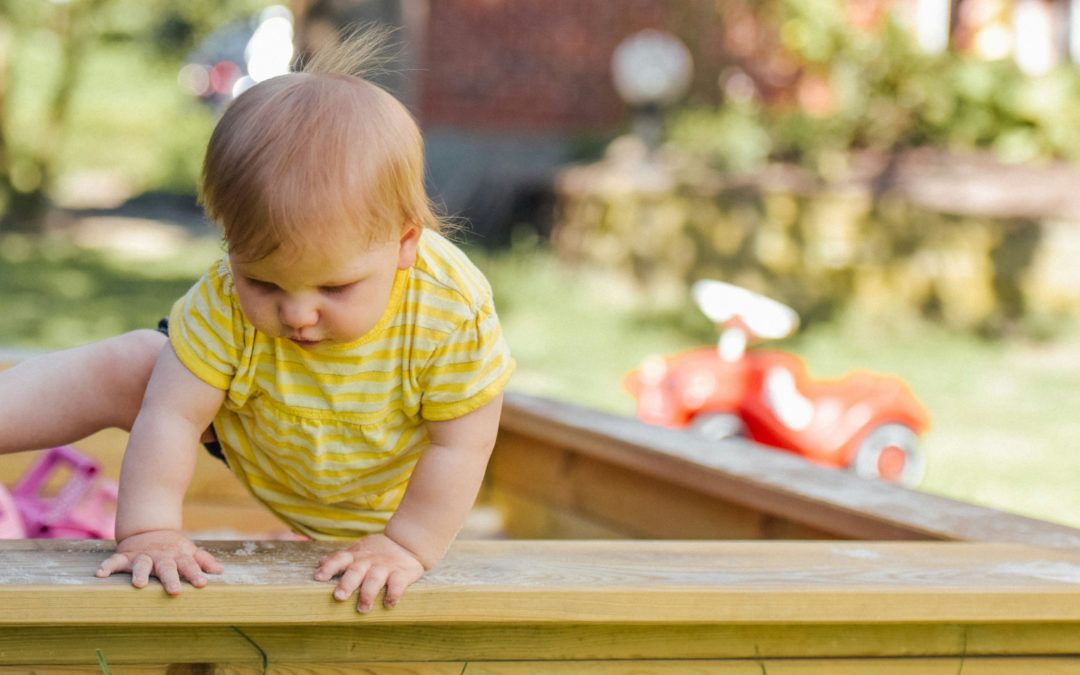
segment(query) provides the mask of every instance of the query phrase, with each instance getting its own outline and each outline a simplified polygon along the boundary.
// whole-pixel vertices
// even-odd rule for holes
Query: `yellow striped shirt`
[[[226,392],[225,403],[214,419],[214,428],[231,469],[256,496],[296,531],[318,539],[349,539],[382,530],[400,501],[412,471],[428,440],[425,422],[458,418],[494,399],[503,389],[514,367],[494,309],[491,290],[485,278],[459,249],[435,232],[423,232],[414,266],[397,272],[386,311],[374,328],[357,341],[310,350],[256,331],[241,313],[227,259],[217,262],[173,308],[170,317],[170,342],[181,361],[200,379]]]

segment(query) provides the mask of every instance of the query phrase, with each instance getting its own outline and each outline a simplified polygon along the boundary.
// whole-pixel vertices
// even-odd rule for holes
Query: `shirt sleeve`
[[[239,364],[242,352],[244,331],[242,317],[224,261],[219,261],[172,307],[169,323],[169,341],[181,362],[194,374],[209,385],[222,390],[228,389]]]
[[[474,315],[459,325],[434,352],[422,376],[421,416],[428,421],[444,421],[458,418],[488,403],[502,392],[515,367],[494,310],[489,300]]]

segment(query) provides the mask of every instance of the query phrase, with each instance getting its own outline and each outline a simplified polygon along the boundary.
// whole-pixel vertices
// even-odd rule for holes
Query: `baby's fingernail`
[[[338,590],[333,593],[334,598],[338,600],[344,600],[347,596],[347,594],[343,591]]]

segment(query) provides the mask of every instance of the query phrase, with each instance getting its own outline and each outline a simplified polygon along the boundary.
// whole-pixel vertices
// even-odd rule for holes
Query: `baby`
[[[422,138],[411,115],[393,96],[357,74],[373,53],[373,35],[357,35],[317,55],[303,70],[253,85],[230,105],[212,135],[205,158],[201,196],[208,215],[223,227],[227,252],[174,307],[159,331],[137,331],[111,340],[31,360],[0,375],[0,452],[62,444],[109,426],[131,429],[120,478],[115,553],[102,563],[97,576],[130,571],[133,585],[142,588],[154,574],[170,594],[180,593],[182,579],[201,588],[221,564],[182,534],[181,507],[201,441],[208,441],[248,489],[296,532],[320,540],[341,540],[343,549],[317,562],[315,578],[324,582],[340,575],[332,596],[343,601],[358,591],[357,610],[367,612],[385,587],[384,606],[393,607],[406,588],[440,560],[475,500],[496,435],[504,387],[513,369],[485,278],[441,232],[424,190]]]

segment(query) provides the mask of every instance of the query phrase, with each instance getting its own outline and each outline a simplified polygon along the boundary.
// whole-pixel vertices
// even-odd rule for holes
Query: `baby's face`
[[[409,228],[401,239],[358,249],[343,245],[312,245],[301,247],[283,247],[261,260],[249,261],[230,254],[230,262],[239,301],[244,314],[256,329],[270,336],[289,340],[306,349],[315,349],[322,345],[347,343],[361,338],[379,322],[387,307],[396,272],[412,265],[420,233],[417,228]]]

